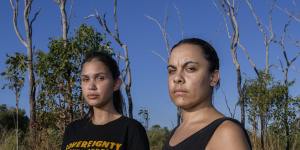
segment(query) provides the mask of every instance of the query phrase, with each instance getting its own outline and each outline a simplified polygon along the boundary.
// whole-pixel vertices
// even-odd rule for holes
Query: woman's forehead
[[[83,65],[82,72],[94,72],[92,71],[96,72],[100,72],[98,71],[100,70],[104,72],[109,71],[106,65],[102,62],[98,60],[93,60],[88,62],[87,62]]]
[[[178,62],[178,61],[183,62],[191,61],[198,62],[206,61],[204,56],[202,52],[202,50],[199,46],[190,44],[182,44],[184,45],[180,45],[172,50],[171,54],[169,58],[169,63]]]

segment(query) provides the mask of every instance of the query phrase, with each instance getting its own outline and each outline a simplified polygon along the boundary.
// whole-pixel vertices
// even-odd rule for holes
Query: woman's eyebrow
[[[194,64],[198,65],[200,63],[193,61],[189,61],[185,62],[182,66],[183,67],[185,67],[190,64]]]
[[[97,76],[101,75],[105,75],[108,74],[103,72],[99,72],[91,75],[92,76]],[[86,74],[82,74],[81,77],[88,77],[90,76]]]
[[[184,67],[190,64],[194,64],[198,65],[199,63],[195,61],[187,61],[181,66]],[[167,69],[170,68],[177,68],[173,65],[169,65],[168,64]]]
[[[198,62],[194,61],[187,61],[183,64],[185,65],[186,64],[191,64],[189,63],[196,64],[200,64]]]
[[[79,76],[83,77],[88,77],[88,75],[87,75],[82,74],[82,75]]]
[[[169,65],[168,64],[167,69],[170,68],[174,68],[172,69],[177,68],[173,65]]]

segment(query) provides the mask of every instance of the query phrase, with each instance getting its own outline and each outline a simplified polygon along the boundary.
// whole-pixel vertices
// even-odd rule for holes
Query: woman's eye
[[[87,78],[82,78],[81,80],[82,82],[86,82],[90,80]]]
[[[95,80],[100,80],[101,81],[105,79],[104,76],[100,76],[95,78],[97,79]]]
[[[189,72],[193,72],[197,69],[193,67],[189,67],[185,69]]]
[[[177,70],[172,69],[168,69],[168,74],[172,74]]]

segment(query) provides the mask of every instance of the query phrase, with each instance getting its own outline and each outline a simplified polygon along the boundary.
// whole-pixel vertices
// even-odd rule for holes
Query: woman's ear
[[[210,86],[212,86],[213,87],[217,85],[220,79],[220,77],[219,70],[215,70],[211,73],[210,82]]]
[[[116,91],[119,90],[122,83],[122,80],[119,78],[117,78],[114,82],[114,89],[112,90]]]

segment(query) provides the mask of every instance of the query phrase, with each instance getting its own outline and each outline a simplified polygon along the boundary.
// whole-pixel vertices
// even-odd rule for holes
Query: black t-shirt
[[[170,146],[169,143],[170,139],[173,135],[177,127],[173,130],[169,138],[165,144],[163,148],[163,150],[205,150],[206,147],[209,141],[213,135],[218,126],[224,122],[224,121],[229,120],[237,124],[242,128],[244,132],[250,148],[251,150],[251,144],[250,139],[247,133],[247,132],[237,120],[231,118],[225,117],[217,119],[205,127],[196,132],[181,142],[174,146]]]
[[[75,121],[68,125],[65,131],[62,145],[61,149],[64,150],[149,150],[149,145],[147,136],[144,128],[138,121],[123,116],[119,118],[104,125],[94,125],[89,118],[83,119]]]

